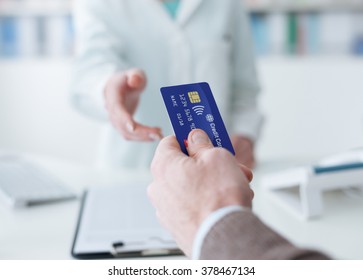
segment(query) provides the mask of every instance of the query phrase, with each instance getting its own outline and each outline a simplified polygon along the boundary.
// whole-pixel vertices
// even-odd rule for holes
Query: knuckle
[[[157,157],[154,157],[153,161],[151,163],[150,169],[152,174],[155,175],[157,175],[158,174],[160,169],[160,165],[159,161]]]
[[[147,188],[147,194],[148,198],[152,201],[153,195],[153,186],[151,183]]]
[[[231,156],[230,152],[223,148],[212,148],[214,149],[210,149],[206,150],[206,157],[211,158],[209,159],[214,159],[223,160],[221,161],[227,160],[231,158]]]
[[[171,140],[172,142],[173,136],[168,136],[163,138],[162,138],[159,144],[160,147],[164,147],[169,144]]]

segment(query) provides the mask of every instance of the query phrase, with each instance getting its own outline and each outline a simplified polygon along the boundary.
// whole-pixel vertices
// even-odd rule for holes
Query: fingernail
[[[149,137],[150,139],[154,141],[158,141],[161,140],[161,136],[157,134],[151,133],[150,132]]]
[[[135,128],[132,123],[128,123],[127,122],[126,127],[128,131],[128,132],[133,133],[135,130]]]
[[[188,140],[186,139],[184,139],[184,144],[187,149],[188,149]]]
[[[209,144],[211,142],[208,136],[203,132],[199,130],[194,130],[192,133],[191,138],[191,142],[194,144]]]

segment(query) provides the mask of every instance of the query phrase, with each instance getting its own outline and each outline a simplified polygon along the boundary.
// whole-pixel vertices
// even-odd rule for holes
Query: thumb
[[[205,150],[209,149],[214,148],[214,147],[211,141],[208,136],[204,131],[199,129],[195,129],[190,132],[188,138],[188,143],[187,141],[188,147],[188,152],[190,157],[194,157],[199,153]]]

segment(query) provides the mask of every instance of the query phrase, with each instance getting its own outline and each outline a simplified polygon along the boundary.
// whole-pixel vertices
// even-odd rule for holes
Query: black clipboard
[[[151,241],[143,242],[146,244],[134,246],[121,233],[119,237],[107,240],[108,245],[98,249],[92,248],[88,250],[79,250],[79,244],[80,240],[84,234],[87,223],[85,224],[86,211],[90,211],[90,199],[97,200],[101,200],[101,195],[107,193],[109,197],[115,198],[117,201],[117,195],[124,194],[127,201],[132,201],[132,207],[137,207],[137,203],[145,204],[146,189],[134,186],[129,186],[126,188],[115,187],[107,188],[92,188],[85,191],[82,197],[80,209],[73,242],[71,252],[71,254],[74,258],[87,260],[98,259],[125,258],[159,257],[168,256],[179,256],[184,254],[182,252],[177,246],[173,240],[169,236],[166,244],[165,237],[169,234],[164,235],[164,231],[159,224],[155,224],[155,232],[162,233],[160,236],[154,236]],[[124,213],[128,215],[132,215],[132,211],[126,208]],[[150,223],[150,212],[144,217],[149,220],[146,222]],[[160,243],[160,247],[155,245],[155,243]],[[154,245],[149,248],[149,247],[152,243]],[[121,204],[123,199],[119,201]],[[98,192],[98,194],[93,193]],[[135,248],[135,246],[140,248]]]

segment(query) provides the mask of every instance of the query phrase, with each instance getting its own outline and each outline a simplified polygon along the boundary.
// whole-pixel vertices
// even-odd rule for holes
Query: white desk
[[[258,181],[266,166],[264,166],[256,173],[253,185],[255,192],[254,208],[256,213],[268,224],[281,233],[290,240],[300,245],[321,249],[336,258],[345,259],[363,259],[363,201],[351,198],[340,192],[329,193],[325,197],[325,211],[323,216],[319,219],[307,222],[300,221],[273,202],[268,193],[258,188]],[[15,210],[4,204],[0,204],[0,259],[71,259],[70,252],[79,210],[79,200]],[[149,173],[112,170],[102,170],[77,165],[53,159],[37,158],[35,160],[66,183],[76,191],[81,194],[84,187],[92,185],[113,185],[133,181],[146,182],[150,177]]]

